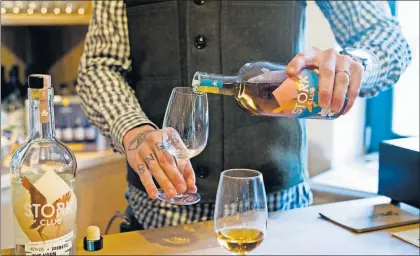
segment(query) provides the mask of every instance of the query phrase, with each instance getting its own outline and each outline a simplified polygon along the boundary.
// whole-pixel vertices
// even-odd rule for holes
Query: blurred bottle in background
[[[84,122],[85,140],[88,142],[94,142],[97,138],[97,129],[89,123],[88,119],[86,118],[84,118]]]
[[[27,92],[26,93],[27,90],[26,85],[20,82],[22,81],[19,80],[20,74],[20,70],[18,66],[17,65],[13,65],[11,69],[9,75],[9,85],[14,88],[13,90],[15,91],[19,100],[23,102],[25,99]]]
[[[3,101],[8,98],[8,97],[13,91],[13,87],[9,85],[7,81],[6,80],[5,76],[6,70],[4,66],[2,64],[1,66],[1,100]]]
[[[73,126],[72,119],[72,115],[69,114],[64,116],[65,121],[64,122],[65,126],[63,127],[62,134],[62,141],[68,143],[73,142],[74,138]]]
[[[85,138],[85,133],[84,129],[82,125],[82,121],[81,117],[77,117],[75,121],[74,128],[74,141],[77,142],[84,142]]]

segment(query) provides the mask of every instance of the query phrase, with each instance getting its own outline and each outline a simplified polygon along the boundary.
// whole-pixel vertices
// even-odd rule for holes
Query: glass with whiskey
[[[258,171],[247,169],[232,169],[222,172],[219,182],[216,198],[215,214],[214,219],[214,229],[217,235],[217,240],[222,247],[234,254],[239,255],[245,255],[260,246],[266,234],[268,215],[266,195],[262,174]]]

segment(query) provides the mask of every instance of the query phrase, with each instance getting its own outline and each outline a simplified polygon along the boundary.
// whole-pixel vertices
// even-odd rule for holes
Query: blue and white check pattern
[[[400,76],[407,67],[411,61],[411,51],[409,46],[401,31],[398,20],[391,16],[389,5],[387,1],[317,1],[318,5],[330,24],[338,44],[342,47],[351,47],[367,51],[369,53],[374,55],[378,61],[380,66],[380,74],[371,73],[369,76],[364,78],[363,87],[360,92],[359,96],[364,97],[372,97],[378,95],[380,92],[390,88],[397,82]]]
[[[131,70],[130,50],[126,11],[124,1],[94,1],[94,14],[90,23],[85,43],[84,51],[79,68],[78,85],[77,89],[82,101],[83,108],[89,119],[111,142],[113,149],[117,152],[124,154],[122,139],[127,131],[139,125],[148,123],[155,126],[146,116],[138,102],[134,92],[128,85],[126,81],[126,74]],[[407,42],[403,36],[397,20],[390,15],[390,11],[386,1],[315,1],[328,21],[338,43],[342,48],[353,47],[372,55],[377,59],[381,68],[379,72],[365,73],[362,87],[359,97],[371,97],[393,86],[411,61],[411,53]],[[214,205],[208,204],[199,204],[188,207],[170,205],[159,201],[151,201],[145,193],[129,185],[129,202],[138,221],[146,228],[150,228],[187,223],[195,221],[208,220],[212,218]],[[269,211],[287,210],[312,204],[312,196],[308,184],[302,183],[293,187],[267,196]]]
[[[171,204],[157,200],[150,200],[146,193],[137,189],[137,188],[129,184],[128,189],[129,206],[130,205],[136,218],[145,229],[185,224],[202,221],[212,220],[214,215],[215,203],[201,203],[188,206],[181,206]],[[311,205],[313,201],[313,196],[309,186],[306,182],[305,182],[291,188],[267,195],[267,207],[269,212],[271,212],[306,207]]]

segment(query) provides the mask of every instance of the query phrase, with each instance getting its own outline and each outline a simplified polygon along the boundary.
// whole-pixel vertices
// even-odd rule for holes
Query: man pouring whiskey
[[[199,0],[189,1],[128,0],[124,1],[94,1],[94,14],[87,33],[84,51],[79,68],[78,91],[89,120],[109,138],[113,149],[127,157],[128,203],[127,213],[131,221],[130,230],[147,229],[213,219],[214,204],[220,172],[232,168],[248,168],[263,172],[269,212],[308,206],[312,203],[312,195],[308,184],[306,126],[304,119],[252,117],[240,109],[233,98],[216,95],[209,96],[210,131],[207,146],[201,154],[191,160],[189,168],[181,174],[174,160],[166,157],[158,145],[162,142],[161,126],[170,94],[173,87],[190,86],[195,71],[203,71],[220,74],[235,74],[244,63],[261,60],[287,63],[287,75],[296,78],[305,67],[317,67],[319,71],[319,106],[339,112],[348,96],[343,114],[348,113],[357,97],[373,97],[394,85],[411,60],[409,45],[401,32],[398,21],[392,17],[387,1],[315,1],[331,27],[337,42],[345,50],[338,52],[333,49],[303,49],[306,1],[213,1]],[[159,186],[169,198],[186,191],[199,191],[202,199],[199,203],[188,206],[173,205],[156,200]]]

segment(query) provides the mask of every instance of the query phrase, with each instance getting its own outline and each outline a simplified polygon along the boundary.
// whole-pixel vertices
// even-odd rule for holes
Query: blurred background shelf
[[[22,14],[18,15],[12,14],[3,14],[1,18],[1,25],[4,26],[60,26],[83,25],[88,25],[90,20],[90,16],[86,15],[72,14],[61,15],[47,14],[48,15],[40,14],[32,14],[34,15]]]
[[[92,12],[92,1],[1,1],[1,26],[60,26],[83,25],[88,25]]]

